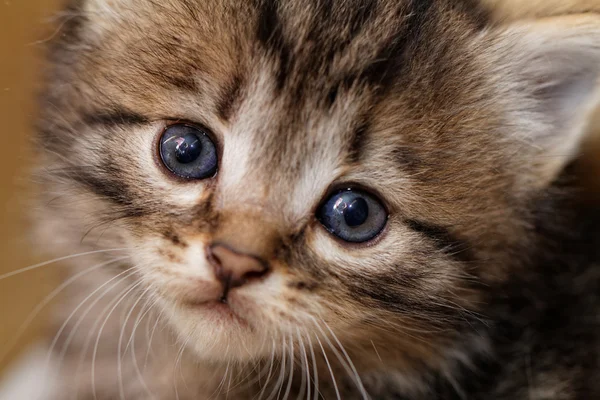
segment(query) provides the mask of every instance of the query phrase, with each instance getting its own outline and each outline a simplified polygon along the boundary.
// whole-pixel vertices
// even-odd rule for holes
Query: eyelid
[[[223,156],[223,140],[222,136],[217,134],[213,129],[209,128],[207,124],[202,123],[198,122],[194,122],[187,119],[181,118],[165,118],[162,129],[159,133],[158,140],[168,128],[174,125],[183,125],[192,127],[196,129],[202,130],[209,138],[214,144],[217,150],[218,159],[221,160]]]
[[[218,179],[220,170],[220,162],[222,159],[222,147],[219,141],[215,140],[215,136],[211,130],[207,128],[202,124],[185,121],[178,119],[169,118],[162,119],[160,124],[154,135],[152,157],[155,164],[163,175],[168,179],[183,185],[202,185],[214,187]],[[193,179],[182,177],[174,173],[164,164],[161,153],[161,140],[169,128],[177,125],[181,125],[190,127],[202,131],[212,143],[215,148],[217,156],[217,167],[215,173],[208,179]]]
[[[380,191],[373,187],[368,186],[364,184],[354,181],[341,181],[333,183],[326,189],[321,197],[319,202],[313,211],[313,215],[316,215],[317,210],[323,205],[325,201],[335,194],[347,190],[357,190],[365,192],[377,198],[383,206],[388,216],[391,215],[391,210],[387,203],[386,198],[382,195]]]
[[[372,190],[366,189],[361,185],[354,186],[350,183],[349,187],[341,186],[343,189],[334,190],[329,193],[320,204],[314,216],[315,224],[329,233],[333,239],[345,247],[351,247],[360,248],[369,247],[379,242],[382,236],[387,230],[390,219],[390,215],[384,203]],[[384,214],[384,218],[374,225],[378,227],[374,237],[370,234],[374,232],[373,227],[365,226],[362,236],[359,232],[357,236],[353,234],[345,235],[343,227],[339,230],[334,228],[336,217],[331,218],[327,212],[334,200],[337,205],[336,196],[345,197],[347,192],[351,196],[355,196],[363,198],[380,208],[380,212]],[[341,213],[336,216],[340,217]]]

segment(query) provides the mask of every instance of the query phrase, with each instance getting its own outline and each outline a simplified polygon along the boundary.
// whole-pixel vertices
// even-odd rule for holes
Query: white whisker
[[[32,310],[18,329],[14,337],[5,348],[5,349],[0,356],[0,361],[1,363],[4,359],[17,343],[22,334],[26,331],[29,326],[42,310],[46,306],[62,292],[67,287],[81,277],[94,271],[109,265],[123,260],[130,257],[126,256],[93,266],[72,276],[55,289]]]
[[[140,312],[141,316],[139,319],[134,325],[133,331],[131,337],[131,350],[133,366],[137,376],[143,388],[149,396],[151,398],[156,398],[152,392],[147,385],[139,367],[138,360],[135,351],[135,336],[136,330],[140,323],[153,308],[156,304],[156,301],[149,305],[148,305],[152,300],[150,297],[147,302],[144,306]],[[146,306],[147,309],[144,313],[143,311]],[[129,345],[126,346],[125,353]]]
[[[119,393],[121,400],[125,400],[125,396],[124,389],[122,373],[122,358],[126,351],[122,354],[122,347],[125,330],[126,330],[128,321],[136,307],[150,289],[151,288],[147,288],[139,295],[137,300],[133,304],[130,308],[123,323],[122,324],[119,336],[117,350],[117,369],[118,379]],[[132,330],[131,339],[135,333],[135,330]]]
[[[96,394],[95,375],[95,367],[99,342],[101,338],[102,333],[111,315],[116,309],[123,300],[139,286],[144,282],[140,281],[136,283],[132,283],[127,291],[113,306],[104,320],[101,326],[97,335],[92,356],[91,366],[92,384],[92,392],[95,400],[97,400]]]
[[[226,368],[222,378],[219,384],[213,393],[210,397],[211,399],[214,395],[216,397],[220,396],[222,389],[223,388],[228,375],[231,362],[232,361],[228,360]],[[228,345],[227,352],[229,348],[229,346]]]
[[[294,349],[294,342],[292,337],[290,335],[290,373],[288,379],[288,383],[285,394],[284,395],[284,400],[287,400],[291,391],[292,386],[293,382],[294,370],[294,362],[295,358]]]
[[[163,315],[165,309],[161,309],[161,310],[157,317],[149,337],[150,338],[147,338],[148,345],[147,343],[148,348],[145,356],[144,365],[144,370],[146,370],[148,362],[149,357],[152,353],[153,356],[152,346],[154,335],[159,323],[159,322]]]
[[[71,330],[61,350],[60,359],[64,358],[66,351],[74,337],[76,332],[86,316],[97,303],[108,293],[114,288],[129,277],[135,272],[135,268],[131,267],[112,278],[96,289],[82,301],[78,305],[72,312],[58,332],[53,345],[59,337],[62,332],[66,327],[68,322],[87,301],[96,293],[101,289],[117,278],[122,277],[118,281],[106,288],[99,297],[94,300],[85,310]],[[49,349],[52,350],[53,346]]]
[[[64,357],[69,346],[74,337],[77,330],[87,315],[95,306],[98,302],[135,272],[135,266],[123,272],[129,272],[129,273],[110,286],[93,301],[83,313],[71,330],[67,339],[61,350],[60,356],[61,362]],[[102,309],[88,333],[85,340],[81,351],[77,369],[78,371],[83,363],[89,347],[91,343],[94,331],[98,328],[104,316],[116,301],[121,298],[130,287],[130,284],[122,290]],[[77,400],[77,391],[75,391],[73,400]],[[114,280],[114,277],[110,281]]]
[[[62,257],[47,261],[41,263],[26,267],[21,269],[0,275],[0,280],[15,276],[19,274],[23,273],[56,263],[79,257],[90,255],[115,251],[125,251],[130,249],[124,248],[117,248],[115,249],[99,250],[76,254]]]
[[[340,341],[337,336],[325,321],[321,320],[339,346],[344,355],[347,360],[355,378],[355,382],[357,385],[364,399],[370,399],[365,389],[361,379],[350,357],[344,347]],[[335,349],[334,350],[335,353]]]
[[[312,362],[313,366],[314,382],[315,387],[314,388],[314,400],[318,400],[319,394],[319,388],[318,369],[317,362],[314,351],[312,341],[310,338],[310,334],[307,333],[307,337],[309,349],[311,353]]]
[[[259,393],[258,398],[259,400],[263,398],[264,393],[267,388],[271,378],[275,359],[275,341],[273,338],[272,343],[271,356],[269,369],[265,383],[262,387],[260,392]]]
[[[126,273],[126,275],[109,287],[88,306],[71,331],[64,347],[60,356],[64,357],[64,353],[70,342],[75,336],[76,331],[85,318],[96,305],[101,300],[116,287],[125,281],[134,274],[138,267],[139,266],[133,266],[114,277],[104,284],[103,286],[112,281],[116,278]],[[135,282],[124,288],[111,299],[108,303],[98,314],[92,326],[89,330],[80,353],[78,368],[83,364],[84,360],[92,341],[94,332],[97,330],[102,322],[102,318],[107,314],[109,310],[125,293]]]
[[[176,360],[174,369],[173,374],[175,389],[176,399],[179,400],[179,394],[177,376],[177,372],[179,371],[181,376],[184,383],[185,385],[185,379],[180,368],[184,351],[190,339],[191,338],[187,338],[182,344],[178,353]]]
[[[92,306],[107,293],[119,284],[123,280],[133,273],[132,268],[129,268],[106,282],[96,289],[79,303],[74,310],[70,313],[57,332],[50,345],[47,356],[45,370],[48,374],[51,358],[55,347],[59,339],[69,322],[83,305],[100,290],[122,275],[129,273],[129,275],[127,275],[117,282],[108,287],[101,295],[101,296],[92,303]],[[58,365],[60,366],[66,350],[69,346],[73,336],[79,325],[91,308],[90,306],[77,322],[71,331],[60,353]],[[60,373],[57,369],[56,374]]]
[[[225,392],[225,396],[226,400],[227,400],[231,389],[231,383],[233,375],[233,368],[229,376],[228,385],[227,390]]]
[[[372,341],[374,340],[370,340],[371,343],[373,348],[374,349],[377,356],[380,361],[383,362],[381,357],[376,347],[374,342]]]
[[[306,399],[310,400],[311,396],[311,387],[309,375],[309,371],[308,358],[305,346],[302,337],[301,333],[299,328],[297,326],[297,335],[302,357],[301,360],[301,367],[302,371],[301,382],[300,386],[301,390],[298,394],[297,400],[301,399],[306,393]]]
[[[330,373],[335,392],[336,392],[336,396],[338,400],[341,400],[341,398],[334,375],[333,370],[331,366],[323,346],[317,334],[315,337],[318,342],[323,354],[325,361]]]
[[[281,391],[285,375],[286,357],[286,343],[285,338],[282,338],[282,359],[280,365],[280,371],[279,376],[275,385],[272,391],[267,400],[272,400],[276,395],[278,399],[279,398]]]

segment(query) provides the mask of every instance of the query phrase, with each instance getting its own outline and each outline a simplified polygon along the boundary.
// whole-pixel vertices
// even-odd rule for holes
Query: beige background
[[[27,144],[35,114],[33,95],[41,66],[36,56],[41,49],[41,45],[34,42],[51,37],[54,29],[51,19],[59,0],[0,0],[0,274],[28,266],[36,261],[32,256],[35,252],[35,244],[26,240],[27,224],[24,215],[27,207],[23,199],[28,180],[27,172],[28,164],[36,159],[36,149]],[[0,281],[0,358],[0,369],[40,332],[44,318],[36,318],[32,326],[8,355],[3,357],[16,332],[29,313],[49,292],[53,286],[52,271],[59,269],[60,265],[53,265],[37,271],[26,273]],[[598,151],[587,145],[586,150],[588,157],[585,166],[585,175],[593,186],[598,182]],[[600,120],[595,126],[600,130]]]
[[[50,37],[53,27],[50,18],[56,10],[57,0],[0,0],[0,274],[27,266],[36,261],[31,255],[35,252],[35,244],[25,240],[26,224],[23,211],[27,207],[23,200],[28,178],[26,172],[29,163],[35,160],[36,151],[27,145],[35,113],[33,93],[40,68],[35,56],[41,48],[37,41]],[[33,338],[40,328],[43,318],[38,318],[7,357],[3,357],[18,328],[35,305],[45,297],[52,285],[49,268],[48,270],[27,273],[7,279],[0,280],[0,359],[0,371],[19,349]]]

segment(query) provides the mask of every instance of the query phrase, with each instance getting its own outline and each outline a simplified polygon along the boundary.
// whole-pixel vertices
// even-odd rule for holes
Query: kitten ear
[[[584,138],[590,114],[600,103],[600,16],[578,15],[573,16],[518,22],[496,32],[493,46],[495,86],[503,92],[506,107],[517,120],[517,126],[523,126],[527,136],[525,140],[529,141],[542,152],[539,158],[545,160],[539,171],[542,185],[555,178],[569,162],[577,156]],[[515,99],[515,92],[521,97]]]

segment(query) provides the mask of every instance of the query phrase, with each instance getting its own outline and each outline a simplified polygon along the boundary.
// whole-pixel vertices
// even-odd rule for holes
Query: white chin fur
[[[46,400],[53,399],[52,391],[53,385],[49,379],[46,379],[47,348],[42,345],[37,345],[32,348],[23,355],[0,379],[0,400]],[[49,365],[48,370],[53,371],[52,365]]]

